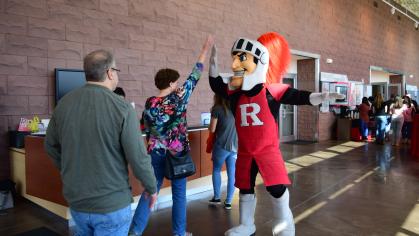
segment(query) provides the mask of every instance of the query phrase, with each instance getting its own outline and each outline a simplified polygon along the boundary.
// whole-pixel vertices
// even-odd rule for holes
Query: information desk
[[[414,118],[413,123],[411,135],[411,154],[414,160],[419,161],[419,114],[416,114]]]
[[[62,194],[62,184],[59,172],[45,151],[43,143],[45,137],[35,136],[25,136],[25,149],[10,148],[12,180],[17,183],[17,191],[24,197],[62,217],[67,219],[71,218],[67,210],[68,205]],[[188,181],[211,175],[212,171],[212,163],[210,154],[205,152],[208,133],[207,127],[197,126],[189,128],[188,136],[190,141],[191,153],[192,158],[196,166],[196,174],[192,176],[188,177]],[[129,180],[132,187],[132,192],[133,196],[138,196],[143,190],[139,182],[130,171],[129,176]],[[162,188],[170,186],[170,182],[165,179]]]

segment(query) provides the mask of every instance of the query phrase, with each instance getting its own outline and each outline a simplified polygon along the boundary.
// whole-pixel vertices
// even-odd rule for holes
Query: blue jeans
[[[402,138],[405,139],[411,139],[412,122],[406,122],[406,120],[403,124],[402,131]]]
[[[224,149],[217,145],[215,145],[213,149],[212,155],[213,165],[212,180],[213,184],[214,198],[216,199],[220,199],[221,191],[221,170],[224,162],[226,163],[227,175],[228,176],[227,191],[226,203],[231,204],[235,189],[234,185],[235,179],[235,165],[237,157],[237,153],[228,151]]]
[[[182,236],[185,234],[186,226],[186,184],[187,180],[186,178],[171,180],[173,206],[172,207],[172,231],[174,235],[178,235]],[[131,231],[141,235],[145,229],[147,225],[149,218],[150,214],[149,203],[149,199],[146,199],[143,194],[140,199],[134,215],[133,220],[131,227]],[[160,189],[164,179],[165,161],[166,155],[162,155],[152,152],[151,155],[152,159],[152,163],[157,182],[157,186],[158,192]]]
[[[131,221],[131,207],[129,204],[128,206],[113,212],[103,214],[79,212],[72,209],[70,209],[71,214],[76,225],[75,236],[84,236],[91,235],[100,236],[104,235],[115,236],[126,236],[128,233]]]
[[[383,142],[384,140],[386,127],[387,125],[387,117],[385,116],[377,116],[375,117],[376,127],[376,141],[379,142]]]
[[[363,139],[366,139],[368,136],[368,122],[366,122],[360,119],[360,132]]]

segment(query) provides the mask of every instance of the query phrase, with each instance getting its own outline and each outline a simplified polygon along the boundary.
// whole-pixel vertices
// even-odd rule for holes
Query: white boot
[[[280,198],[275,198],[271,196],[273,215],[272,232],[273,236],[295,236],[295,229],[293,217],[291,210],[289,206],[289,194],[288,188]]]
[[[232,228],[226,232],[225,231],[225,236],[251,236],[255,235],[256,228],[254,222],[254,217],[256,206],[256,198],[255,194],[240,194],[239,197],[240,224],[240,225],[237,226]]]

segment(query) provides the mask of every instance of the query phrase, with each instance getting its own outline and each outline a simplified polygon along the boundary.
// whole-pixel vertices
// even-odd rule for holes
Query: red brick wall
[[[318,122],[319,124],[318,115],[319,111],[318,106],[297,106],[297,139],[302,140],[313,141],[317,140],[319,129]],[[298,73],[297,78],[297,85],[298,89],[310,91],[315,91],[315,59],[306,59],[302,60],[297,60],[297,69]]]
[[[42,118],[50,116],[54,106],[54,86],[53,69],[57,67],[64,68],[81,68],[83,55],[95,49],[105,48],[115,53],[121,72],[121,86],[127,90],[128,100],[135,101],[140,113],[146,97],[155,94],[153,75],[160,67],[172,67],[179,70],[183,77],[187,75],[196,59],[203,41],[209,32],[215,35],[223,71],[229,71],[230,60],[229,51],[233,41],[240,36],[255,38],[265,31],[277,31],[285,36],[293,49],[321,54],[321,71],[345,74],[352,80],[368,80],[370,65],[380,66],[415,75],[414,79],[407,77],[407,83],[419,85],[419,31],[414,30],[413,22],[402,16],[400,21],[392,15],[385,4],[377,0],[378,8],[373,7],[373,0],[354,1],[342,0],[297,1],[283,0],[239,1],[217,0],[213,1],[193,0],[162,1],[134,0],[0,0],[0,178],[8,175],[6,130],[15,127],[20,117],[31,117],[35,114]],[[208,111],[212,101],[206,73],[192,97],[188,115],[190,123],[198,123],[200,111]],[[334,64],[324,64],[325,58],[333,58]],[[300,134],[301,137],[313,138],[313,134]],[[307,106],[308,112],[318,113]]]

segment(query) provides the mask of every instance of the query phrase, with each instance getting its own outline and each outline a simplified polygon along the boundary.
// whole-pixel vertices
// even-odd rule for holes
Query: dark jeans
[[[403,124],[402,131],[402,138],[405,139],[411,139],[412,122],[406,122],[406,120]]]
[[[366,139],[368,136],[368,122],[366,122],[362,120],[360,120],[360,132],[362,136],[363,139]]]

